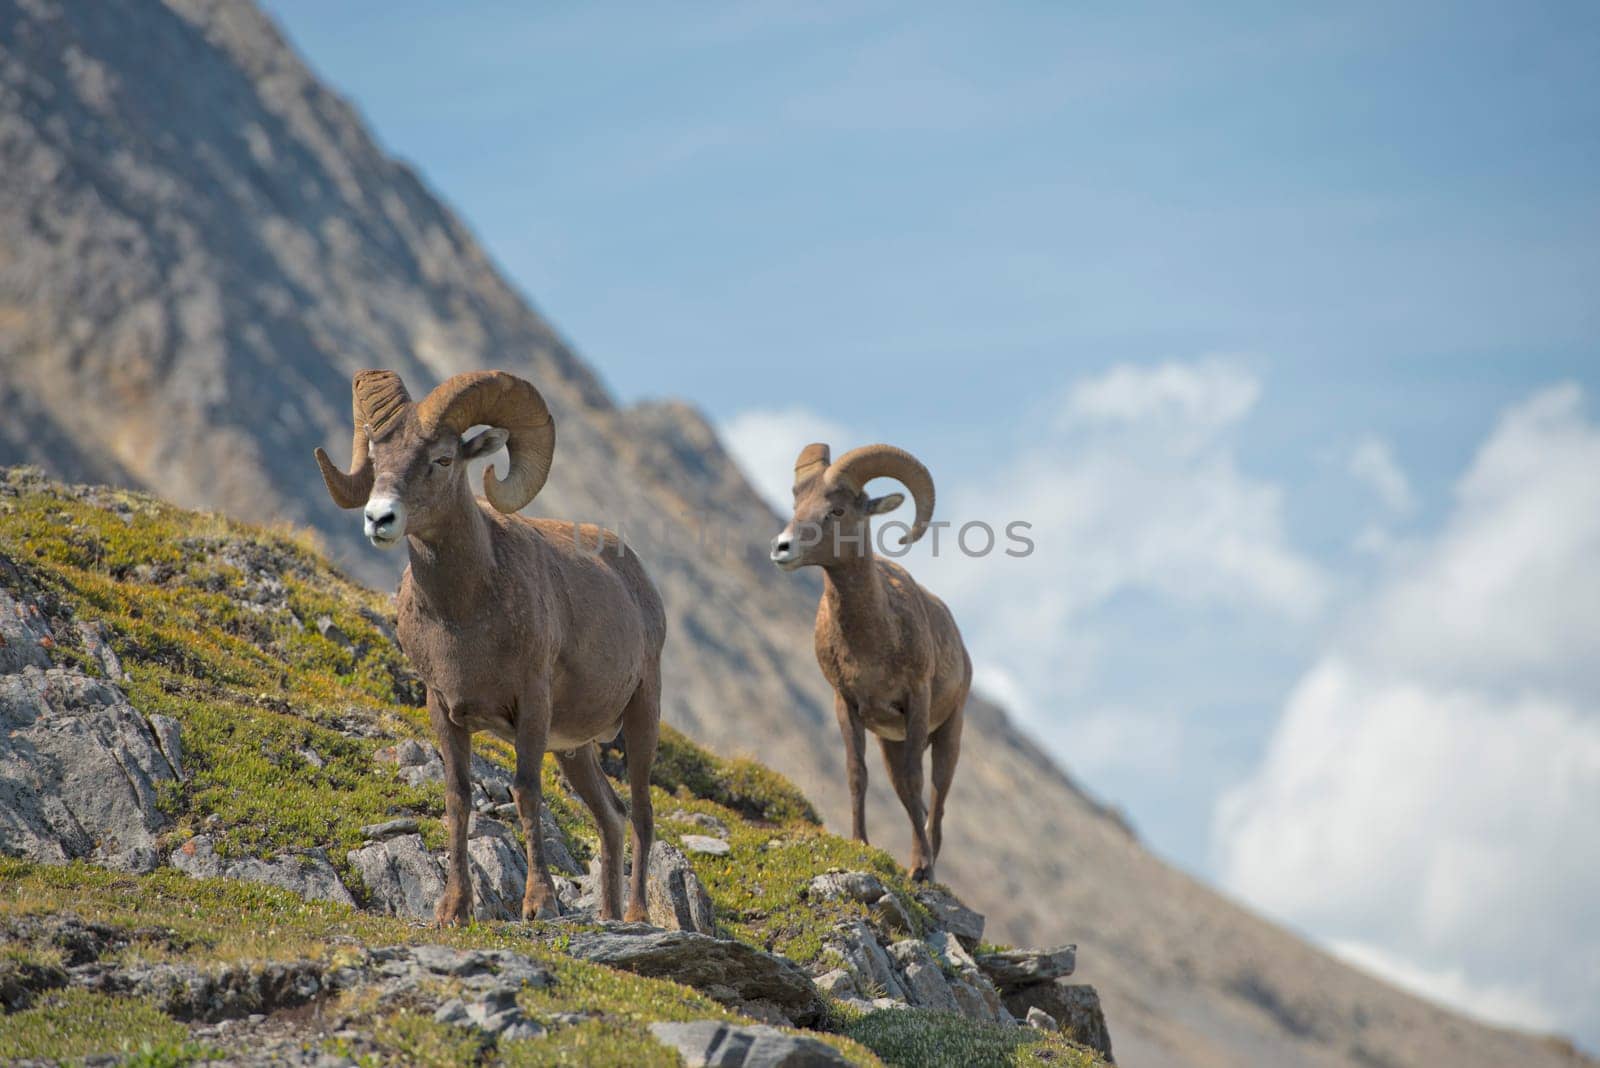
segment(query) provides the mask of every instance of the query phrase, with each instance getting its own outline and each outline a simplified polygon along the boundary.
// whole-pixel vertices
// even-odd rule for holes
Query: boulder
[[[354,907],[355,902],[341,881],[325,853],[319,849],[281,855],[269,861],[252,858],[225,858],[217,854],[210,836],[202,834],[190,839],[172,853],[170,862],[173,867],[195,878],[223,878],[262,883],[288,890],[308,900],[326,901]]]
[[[934,956],[948,975],[953,972],[955,977],[948,979],[949,986],[963,1014],[975,1019],[1014,1022],[1013,1018],[1002,1002],[999,992],[958,938],[953,932],[938,930],[929,935],[926,942]]]
[[[444,874],[439,862],[425,849],[420,835],[408,833],[349,852],[346,859],[360,876],[369,896],[369,907],[380,912],[422,920],[432,920],[434,908],[445,887]]]
[[[714,1019],[685,1022],[658,1022],[650,1025],[651,1034],[660,1042],[677,1050],[687,1068],[832,1068],[852,1063],[832,1047],[814,1038],[786,1033],[775,1028],[761,1025],[736,1025]]]
[[[689,931],[660,931],[641,925],[618,925],[604,931],[572,934],[568,944],[569,955],[648,977],[665,978],[692,986],[720,1002],[762,1019],[781,1019],[798,1026],[811,1026],[823,1020],[828,1005],[807,975],[793,962],[744,944]]]
[[[650,921],[657,926],[671,930],[685,930],[708,934],[716,934],[716,924],[711,898],[684,855],[669,843],[657,839],[652,846],[647,874],[647,898]]]
[[[722,838],[703,835],[690,834],[681,836],[682,847],[691,852],[715,856],[724,856],[729,854],[731,850],[729,843]]]
[[[936,927],[953,933],[968,950],[975,949],[982,937],[985,924],[984,916],[969,908],[947,892],[934,886],[924,886],[916,891],[916,900],[932,913]]]
[[[1059,1030],[1059,1025],[1053,1016],[1035,1006],[1028,1009],[1025,1020],[1026,1025],[1037,1030],[1054,1032]]]
[[[33,601],[25,597],[15,597],[4,586],[0,586],[0,675],[17,673],[27,666],[46,670],[53,665],[49,650],[54,642],[53,636],[41,611]],[[10,572],[10,563],[7,558],[0,556],[0,576]]]
[[[469,830],[468,855],[474,903],[474,917],[479,920],[503,920],[520,919],[528,872],[525,852],[508,825],[491,819],[475,817]]]
[[[940,966],[924,943],[912,938],[889,945],[888,952],[899,968],[907,1001],[914,1007],[957,1012],[962,1008],[953,994]]]
[[[1051,982],[1031,985],[1006,994],[1005,1003],[1010,1012],[1020,1018],[1027,1018],[1031,1023],[1035,1012],[1045,1014],[1055,1021],[1059,1030],[1077,1043],[1097,1051],[1109,1060],[1112,1056],[1111,1040],[1097,992],[1092,985]]]
[[[870,926],[859,920],[853,920],[837,926],[825,941],[825,948],[836,954],[856,977],[858,989],[865,995],[905,1001],[906,993],[894,968],[876,933]]]
[[[1075,945],[1066,945],[1049,949],[1011,949],[981,954],[975,961],[1003,993],[1015,989],[1071,975],[1075,967]]]
[[[154,834],[166,824],[156,805],[157,784],[175,779],[174,769],[157,744],[150,727],[115,685],[72,668],[40,668],[41,647],[19,648],[20,638],[8,636],[0,654],[19,669],[0,674],[0,852],[54,864],[81,858],[121,870],[147,873],[160,865]],[[21,616],[8,596],[0,614],[11,613],[7,635],[29,634],[38,621],[28,609]]]
[[[831,871],[814,877],[806,887],[806,895],[824,900],[851,900],[867,905],[872,905],[888,894],[887,888],[877,876],[867,872]]]

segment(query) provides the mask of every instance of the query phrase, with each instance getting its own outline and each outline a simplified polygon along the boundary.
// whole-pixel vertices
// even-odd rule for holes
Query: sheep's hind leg
[[[460,926],[472,921],[472,893],[467,851],[468,825],[471,810],[470,795],[470,733],[451,720],[443,700],[430,690],[427,701],[432,726],[445,770],[445,800],[448,847],[446,888],[435,909],[435,923],[439,926]]]
[[[594,817],[600,836],[599,881],[599,919],[615,920],[621,917],[621,881],[623,808],[600,766],[596,746],[591,743],[570,751],[556,754],[558,761],[573,789]]]
[[[633,859],[628,907],[625,918],[630,922],[648,922],[647,882],[649,861],[654,839],[653,806],[650,791],[650,779],[659,739],[659,683],[647,679],[636,691],[625,710],[623,728],[630,793]]]
[[[523,920],[559,918],[561,909],[544,856],[541,814],[542,800],[541,772],[548,734],[550,712],[547,694],[537,691],[519,705],[516,727],[516,766],[511,785],[526,843],[528,872],[522,911]]]

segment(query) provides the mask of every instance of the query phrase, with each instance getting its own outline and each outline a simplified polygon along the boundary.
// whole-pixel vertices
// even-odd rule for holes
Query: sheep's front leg
[[[927,745],[931,695],[926,687],[908,694],[906,712],[906,739],[898,742],[879,737],[888,775],[911,821],[913,833],[913,846],[909,867],[912,881],[923,882],[933,878],[933,852],[925,824],[926,812],[923,794],[923,754]]]
[[[528,873],[522,910],[523,920],[557,918],[560,914],[560,906],[544,855],[541,819],[542,791],[541,770],[547,742],[551,713],[549,690],[542,684],[532,684],[519,703],[516,727],[516,768],[513,778],[513,792],[526,842]]]
[[[865,757],[865,726],[857,711],[843,696],[836,693],[836,716],[845,747],[847,781],[851,800],[852,836],[863,844],[868,842],[865,820],[865,811],[867,784],[867,771]]]
[[[472,892],[467,849],[470,810],[470,732],[451,721],[444,701],[431,689],[426,697],[435,740],[445,768],[445,802],[448,848],[446,888],[435,909],[435,923],[440,926],[456,926],[468,924],[472,918]]]

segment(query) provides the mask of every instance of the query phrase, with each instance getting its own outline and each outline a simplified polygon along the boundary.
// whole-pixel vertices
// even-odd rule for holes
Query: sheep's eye
[[[453,461],[451,457],[446,456],[435,459],[434,463],[441,467],[449,467]]]
[[[830,510],[830,515],[835,518],[840,518],[844,516],[846,510],[842,507],[836,507]]]

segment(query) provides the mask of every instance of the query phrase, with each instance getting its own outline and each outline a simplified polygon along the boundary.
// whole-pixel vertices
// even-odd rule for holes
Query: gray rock
[[[363,826],[361,832],[365,838],[379,840],[402,834],[418,833],[419,827],[418,821],[412,818],[399,818],[375,824]]]
[[[127,677],[119,658],[109,643],[110,631],[102,621],[79,621],[74,627],[83,643],[87,653],[97,661],[106,677],[117,684],[126,681]]]
[[[716,1020],[702,1020],[687,1022],[658,1022],[650,1025],[650,1031],[657,1040],[677,1050],[687,1068],[834,1068],[852,1063],[838,1051],[814,1038],[789,1034],[772,1027],[757,1025],[739,1026]]]
[[[171,862],[173,867],[195,878],[224,878],[261,883],[288,890],[308,900],[320,900],[354,907],[355,903],[324,852],[320,849],[281,855],[269,861],[251,858],[223,858],[216,853],[212,839],[203,833],[190,839],[172,853]]]
[[[877,876],[867,872],[833,871],[814,877],[806,888],[807,894],[825,900],[852,900],[868,905],[874,904],[888,893],[887,888]]]
[[[862,921],[854,920],[837,926],[825,945],[840,957],[855,976],[862,993],[904,1001],[906,993],[888,955],[871,927]]]
[[[694,812],[678,809],[668,814],[667,818],[697,826],[713,836],[726,839],[730,833],[726,824],[718,818],[707,813]]]
[[[360,876],[370,896],[370,906],[379,912],[431,921],[434,908],[446,885],[441,865],[424,847],[419,834],[397,836],[347,853],[348,861]]]
[[[710,934],[716,934],[716,921],[710,896],[682,853],[671,844],[658,839],[653,843],[647,875],[647,902],[650,919],[653,924],[669,930],[682,930]]]
[[[861,993],[850,971],[839,967],[816,977],[815,983],[819,990],[832,997],[840,999],[858,999]]]
[[[949,931],[962,941],[969,950],[974,949],[982,937],[985,924],[984,916],[969,908],[951,895],[936,887],[926,886],[916,890],[916,898],[932,915],[938,928]]]
[[[432,782],[444,782],[444,765],[435,749],[415,739],[405,739],[392,745],[381,748],[374,753],[374,759],[381,763],[394,764],[397,768],[398,777],[409,785],[419,786]]]
[[[316,618],[315,625],[317,632],[323,637],[344,649],[349,650],[353,649],[353,644],[351,640],[342,629],[338,627],[331,617],[326,615]]]
[[[145,721],[115,685],[68,668],[42,670],[33,664],[35,653],[28,650],[22,670],[0,675],[0,853],[23,856],[51,864],[82,858],[122,870],[145,872],[160,866],[154,835],[166,822],[156,807],[156,785],[173,779],[173,772]],[[26,619],[15,616],[13,630],[26,630]],[[15,642],[3,647],[15,653]]]
[[[982,954],[976,958],[978,964],[1002,992],[1071,975],[1075,967],[1076,945],[1066,945],[1048,949],[1012,949]]]
[[[506,920],[519,919],[528,873],[525,853],[508,825],[486,818],[475,818],[468,844],[469,867],[472,878],[475,917],[480,920]]]
[[[619,925],[610,931],[572,934],[567,951],[575,957],[650,977],[667,978],[696,988],[721,1003],[746,1011],[774,1010],[796,1026],[811,1026],[824,1019],[828,1005],[807,975],[792,962],[744,944],[688,931],[655,931],[647,927]]]
[[[888,952],[899,967],[908,1002],[915,1007],[958,1012],[962,1009],[952,993],[941,968],[925,944],[912,938],[889,945]]]
[[[183,1021],[212,1021],[243,1018],[305,1004],[327,991],[323,965],[310,961],[246,963],[204,969],[191,964],[164,963],[115,967],[92,965],[79,969],[74,977],[75,984],[98,993],[147,999],[163,1012]]]
[[[1054,1032],[1059,1030],[1059,1026],[1054,1017],[1036,1006],[1028,1008],[1025,1020],[1026,1025],[1037,1030]]]
[[[910,914],[897,895],[891,892],[887,892],[871,906],[872,917],[888,932],[909,935],[917,934],[916,926]]]
[[[1097,992],[1092,985],[1049,982],[1024,987],[1006,994],[1005,1005],[1016,1017],[1031,1019],[1035,1011],[1046,1014],[1056,1022],[1060,1031],[1075,1042],[1097,1051],[1109,1060],[1112,1056],[1112,1044],[1104,1015]]]
[[[729,843],[723,839],[709,836],[689,834],[681,837],[683,848],[691,852],[715,856],[726,856],[731,850]]]
[[[938,930],[929,935],[926,942],[935,959],[947,973],[954,972],[958,978],[946,979],[963,1014],[975,1019],[1011,1022],[1012,1018],[996,988],[953,932]]]
[[[180,724],[172,718],[161,714],[152,714],[149,718],[150,727],[160,748],[175,776],[180,780],[185,777],[182,767],[182,759],[183,755]]]
[[[37,605],[26,597],[15,597],[4,586],[0,586],[0,675],[15,673],[29,666],[47,670],[53,663],[47,647],[54,641],[48,625]],[[12,570],[8,560],[0,555],[0,575]]]

